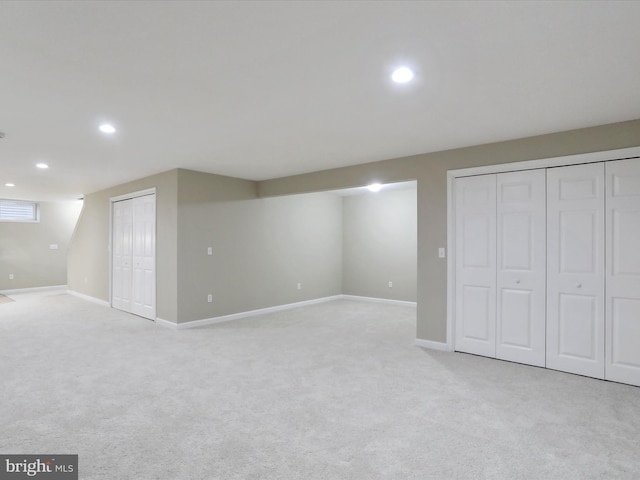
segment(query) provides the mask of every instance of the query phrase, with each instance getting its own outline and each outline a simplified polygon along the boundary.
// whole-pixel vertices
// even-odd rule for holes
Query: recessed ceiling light
[[[8,187],[15,187],[15,184],[11,183],[5,183],[5,186]]]
[[[375,184],[368,185],[367,187],[369,191],[373,192],[377,192],[381,190],[382,186],[382,185],[378,183],[373,183]]]
[[[45,163],[39,163],[35,165],[37,166],[35,167],[42,169],[46,169],[50,167]]]
[[[109,124],[103,124],[99,126],[99,130],[104,133],[111,134],[115,133],[116,131],[115,127],[113,125]]]
[[[392,80],[397,83],[406,83],[412,80],[414,76],[414,74],[412,70],[406,67],[400,67],[393,72],[391,76]]]

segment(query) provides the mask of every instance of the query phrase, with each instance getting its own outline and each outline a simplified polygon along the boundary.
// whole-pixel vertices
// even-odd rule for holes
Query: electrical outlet
[[[208,294],[207,299],[208,303],[212,303],[213,299],[213,298],[212,294]]]
[[[58,244],[50,244],[49,247],[49,249],[53,250],[57,250],[58,248]]]
[[[297,290],[301,290],[302,286],[301,283],[297,283]]]
[[[439,258],[445,258],[445,248],[441,247],[438,250],[438,254]]]
[[[207,255],[211,256],[213,254],[213,250],[212,247],[208,247],[207,250]]]
[[[14,278],[14,274],[9,274],[9,280],[13,280]]]
[[[391,288],[393,287],[393,282],[391,281],[388,282],[388,287]]]

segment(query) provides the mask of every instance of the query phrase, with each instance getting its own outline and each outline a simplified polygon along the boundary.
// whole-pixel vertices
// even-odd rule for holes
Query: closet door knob
[[[520,279],[516,279],[515,282],[516,284],[520,284]]]
[[[576,285],[577,288],[581,288],[582,286],[582,285],[579,281]]]

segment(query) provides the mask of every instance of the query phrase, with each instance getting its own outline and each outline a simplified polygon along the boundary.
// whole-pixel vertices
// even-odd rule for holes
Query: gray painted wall
[[[341,293],[342,253],[342,198],[328,194],[316,194],[264,199],[256,199],[254,182],[198,172],[179,170],[178,296],[179,308],[179,322],[184,322],[329,296]],[[214,302],[208,303],[206,294],[213,294]],[[208,246],[213,247],[213,255],[207,255]],[[297,282],[302,284],[301,290],[297,290]]]
[[[156,187],[157,229],[156,247],[157,251],[156,272],[157,316],[175,322],[177,318],[177,200],[178,174],[177,169],[169,172],[155,175],[90,194],[85,195],[84,204],[72,241],[68,257],[68,281],[69,289],[104,301],[109,301],[110,284],[109,259],[110,198],[121,195]]]
[[[271,198],[273,203],[254,201],[256,194],[262,199],[366,185],[375,181],[383,183],[417,180],[417,299],[418,305],[417,338],[446,342],[446,261],[437,257],[438,247],[446,246],[446,170],[600,151],[640,145],[640,120],[619,123],[372,163],[259,182],[254,182],[182,170],[176,170],[123,185],[87,196],[70,255],[69,266],[69,285],[73,290],[106,300],[109,294],[108,251],[108,197],[153,186],[158,187],[158,317],[174,322],[219,315],[338,293],[329,280],[310,285],[301,275],[320,265],[309,259],[308,268],[297,269],[310,253],[286,251],[299,260],[292,262],[283,261],[286,248],[279,246],[284,233],[296,223],[285,218],[299,218],[305,227],[299,232],[291,232],[291,238],[314,240],[303,232],[308,231],[321,238],[326,233],[312,222],[313,215],[304,214],[283,198]],[[211,287],[216,301],[211,305],[202,305],[201,300]],[[201,252],[213,241],[214,257],[203,260]],[[300,281],[304,284],[300,296],[290,291],[288,285]],[[329,278],[340,268],[332,267],[319,275]],[[290,217],[279,214],[285,208],[293,209]],[[250,243],[245,239],[253,237],[265,242]],[[265,227],[272,222],[278,224],[275,231]],[[206,261],[219,262],[208,269]],[[299,244],[285,244],[294,250]],[[200,208],[201,202],[210,206]],[[242,278],[249,283],[245,288]]]
[[[74,229],[82,206],[80,202],[39,202],[40,221],[36,223],[14,222],[0,222],[0,290],[5,290],[62,285],[67,284],[67,253]],[[57,244],[59,249],[53,250],[49,249],[50,244]],[[14,274],[14,279],[9,281],[9,274]]]
[[[342,199],[332,194],[317,194],[264,199],[256,199],[256,182],[180,169],[150,177],[87,195],[69,256],[69,289],[106,301],[109,301],[109,201],[112,197],[153,187],[157,188],[157,317],[179,323],[339,294],[342,288]],[[207,294],[213,294],[213,303],[207,302]],[[213,247],[213,255],[207,255],[208,246]]]
[[[377,182],[388,183],[416,179],[418,183],[418,227],[417,338],[440,342],[446,342],[446,292],[447,280],[446,261],[437,257],[438,247],[446,246],[447,226],[446,170],[563,156],[631,147],[640,145],[640,119],[623,122],[465,148],[382,161],[259,182],[258,194],[263,197],[355,187]]]
[[[382,191],[375,193],[343,197],[343,294],[408,301],[416,302],[417,248],[417,189],[410,189]],[[393,288],[387,287],[390,280]]]

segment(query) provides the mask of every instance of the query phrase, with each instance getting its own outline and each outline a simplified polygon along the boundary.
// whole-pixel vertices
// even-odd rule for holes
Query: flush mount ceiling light
[[[374,183],[367,186],[368,190],[372,192],[377,192],[381,190],[382,186],[382,185],[378,183]]]
[[[108,134],[112,134],[116,132],[116,130],[114,126],[110,124],[102,124],[99,126],[99,130],[104,133]]]
[[[397,83],[406,83],[412,80],[414,76],[413,71],[407,67],[402,67],[395,69],[391,76],[392,80]]]
[[[50,167],[45,163],[39,163],[35,165],[37,166],[36,167],[40,169],[46,169]]]
[[[8,187],[15,187],[15,184],[11,183],[5,183],[5,186]]]

